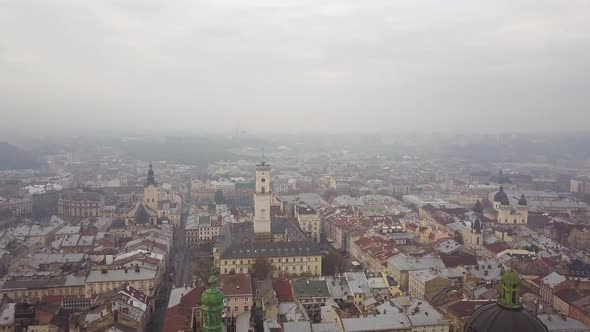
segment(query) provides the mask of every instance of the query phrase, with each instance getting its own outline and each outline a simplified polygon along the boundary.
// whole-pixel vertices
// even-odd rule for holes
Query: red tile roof
[[[223,292],[225,296],[232,295],[239,295],[243,296],[248,295],[252,295],[251,278],[249,274],[234,273],[236,274],[219,274],[217,278],[217,285]]]
[[[289,280],[287,279],[282,279],[280,280],[276,280],[272,282],[273,288],[275,291],[277,298],[280,302],[294,302],[294,298]]]
[[[510,247],[507,243],[503,242],[495,242],[497,243],[488,244],[484,244],[484,247],[488,249],[490,251],[495,254],[497,254],[507,249],[510,249]]]
[[[192,308],[200,304],[200,298],[204,289],[200,287],[196,287],[182,297],[179,304],[167,309],[164,320],[164,326],[162,331],[167,332],[190,331],[192,314]]]

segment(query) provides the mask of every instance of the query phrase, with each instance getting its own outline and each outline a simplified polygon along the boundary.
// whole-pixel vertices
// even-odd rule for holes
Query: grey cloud
[[[443,5],[438,1],[382,0],[369,1],[323,0],[133,1],[44,1],[22,0],[0,2],[0,111],[7,126],[43,126],[115,128],[155,126],[164,131],[197,131],[211,127],[229,129],[239,124],[242,128],[308,131],[473,130],[489,131],[586,130],[589,103],[585,87],[589,84],[590,41],[585,34],[590,30],[590,3],[586,1],[454,1]]]

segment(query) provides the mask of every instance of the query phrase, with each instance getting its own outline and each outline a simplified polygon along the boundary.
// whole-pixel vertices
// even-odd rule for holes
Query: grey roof
[[[590,331],[590,328],[585,325],[581,322],[573,318],[555,314],[540,314],[537,316],[541,322],[547,327],[549,331]]]
[[[82,253],[65,253],[61,254],[57,253],[37,253],[32,255],[31,260],[31,265],[38,267],[42,264],[49,264],[58,263],[62,264],[67,263],[79,263],[83,261],[86,255]]]
[[[61,276],[59,277],[47,277],[26,279],[16,280],[8,280],[4,283],[2,287],[2,291],[15,290],[24,289],[22,290],[33,289],[39,289],[69,286],[75,287],[76,286],[85,286],[84,278],[71,275],[66,277]]]
[[[567,278],[555,272],[552,272],[552,273],[548,275],[542,279],[542,282],[552,288],[560,284],[565,281],[566,281]]]
[[[237,223],[224,225],[219,238],[221,251],[220,259],[263,257],[292,256],[316,256],[321,254],[318,244],[311,242],[291,221],[273,221],[270,226],[275,228],[277,223],[287,227],[287,242],[256,242],[252,223]]]
[[[399,317],[399,319],[395,320],[391,317],[387,315],[377,315],[379,316],[374,316],[354,318],[345,318],[341,320],[345,331],[350,332],[390,331],[397,329],[409,329],[412,325],[406,317]]]
[[[79,226],[66,226],[56,232],[56,235],[70,235],[79,234],[81,230],[81,227]]]
[[[126,273],[124,269],[110,270],[106,270],[106,273],[104,273],[100,270],[92,270],[88,275],[86,281],[88,283],[96,282],[115,281],[145,280],[150,280],[156,278],[156,271],[140,267],[139,272],[135,272],[135,269],[131,268]]]
[[[77,246],[77,244],[80,238],[80,235],[76,234],[74,235],[69,235],[65,237],[64,238],[62,243],[61,246],[66,247],[70,247]]]
[[[352,296],[353,294],[350,289],[348,282],[344,276],[326,276],[325,279],[327,283],[331,296],[335,299],[340,299],[345,300],[348,296]]]
[[[328,204],[319,194],[313,193],[304,193],[297,195],[283,195],[278,198],[283,202],[294,203],[298,198],[299,201],[304,203],[312,208],[317,210],[319,208]]]
[[[306,242],[254,242],[256,243],[237,244],[233,244],[224,251],[221,256],[222,259],[243,258],[289,256],[318,256],[322,254],[317,244]]]
[[[312,324],[312,331],[315,332],[339,332],[340,330],[338,323],[334,322],[329,322],[327,323],[318,323]]]
[[[407,320],[413,327],[424,326],[428,326],[448,324],[448,321],[431,305],[416,298],[402,297],[397,297],[378,306],[377,310],[382,314],[380,315],[389,317],[391,321],[400,322]],[[407,314],[402,310],[407,305]]]
[[[69,191],[65,191],[62,196],[62,198],[66,200],[81,201],[100,201],[100,194],[97,192],[89,192]]]
[[[331,297],[325,280],[303,279],[298,279],[291,282],[293,290],[293,294],[296,298],[317,297]]]
[[[403,254],[399,254],[391,258],[387,261],[387,265],[396,267],[399,271],[406,271],[419,270],[431,268],[444,268],[445,266],[441,259],[437,257],[431,256],[425,256],[418,258],[414,258],[407,256]]]
[[[286,332],[312,332],[310,322],[306,321],[299,321],[295,322],[287,322],[283,323],[283,331]]]
[[[370,289],[368,280],[364,272],[345,272],[345,276],[348,282],[351,291],[356,294],[360,293],[367,294],[365,295],[371,294],[371,289]]]

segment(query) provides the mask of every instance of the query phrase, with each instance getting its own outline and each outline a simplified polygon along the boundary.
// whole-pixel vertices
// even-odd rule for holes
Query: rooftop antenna
[[[264,147],[262,148],[261,159],[261,165],[265,165],[264,151]]]

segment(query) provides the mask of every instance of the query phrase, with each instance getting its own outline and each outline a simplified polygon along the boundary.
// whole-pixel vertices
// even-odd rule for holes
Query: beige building
[[[13,215],[19,216],[23,216],[32,214],[32,200],[31,196],[26,196],[28,197],[18,198],[12,198],[8,200],[8,206],[11,211]]]
[[[28,326],[26,331],[29,332],[59,332],[60,330],[57,326],[50,324],[45,324],[43,325],[30,325]]]
[[[436,294],[440,291],[452,285],[452,281],[439,275],[435,270],[428,269],[426,270],[410,271],[409,276],[408,291],[409,295],[417,298],[421,300],[425,299],[427,294]]]
[[[108,290],[114,289],[125,284],[127,284],[149,296],[153,296],[156,284],[157,271],[137,266],[132,269],[125,268],[121,269],[115,269],[91,270],[86,279],[85,293],[87,297],[100,294]]]
[[[64,298],[77,299],[85,297],[85,279],[71,275],[66,277],[54,277],[30,279],[8,280],[2,285],[2,296],[6,296],[15,301],[40,301],[49,296],[63,296]]]
[[[211,243],[219,236],[221,227],[220,222],[211,219],[211,216],[207,215],[203,215],[199,216],[193,215],[195,216],[190,216],[185,228],[186,236],[186,245],[188,248],[195,247],[201,244]]]
[[[64,191],[60,196],[58,203],[58,215],[62,218],[68,219],[71,218],[79,218],[96,217],[100,216],[101,208],[103,204],[102,199],[100,194],[96,192],[68,191]]]
[[[307,251],[308,248],[290,245],[290,243],[283,243],[286,245],[276,246],[255,243],[245,247],[241,251],[227,253],[226,255],[220,257],[220,262],[219,267],[221,272],[225,273],[229,273],[233,271],[237,273],[248,273],[257,256],[269,260],[273,268],[273,273],[275,276],[282,275],[311,275],[320,276],[322,271],[321,268],[321,253],[318,251]]]
[[[298,223],[300,227],[303,231],[308,237],[311,241],[318,243],[320,242],[320,218],[316,211],[311,208],[307,207],[298,207],[296,210]]]

